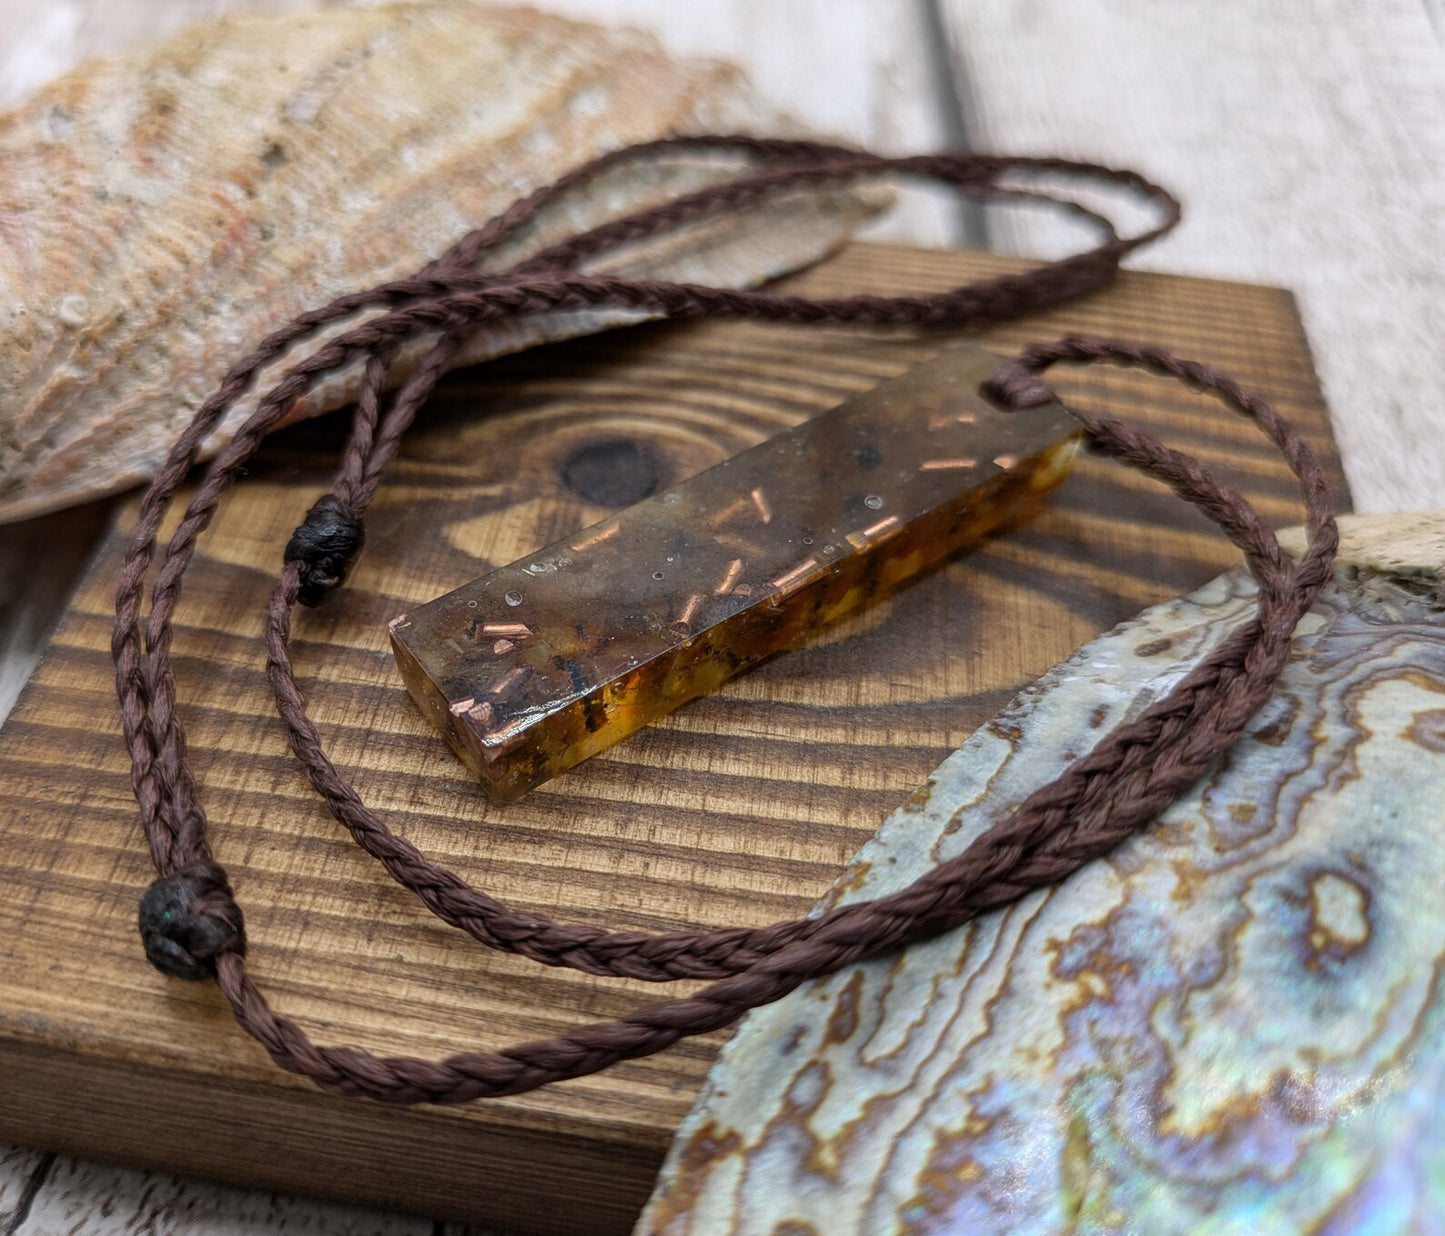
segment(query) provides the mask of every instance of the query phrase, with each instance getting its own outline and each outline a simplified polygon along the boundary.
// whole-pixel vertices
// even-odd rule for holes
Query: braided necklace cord
[[[1108,417],[1074,409],[1094,447],[1155,476],[1206,513],[1240,547],[1259,586],[1259,615],[1228,637],[1166,697],[1115,731],[957,855],[899,892],[795,922],[703,932],[617,932],[516,911],[433,864],[370,811],[327,758],[295,682],[289,652],[290,614],[295,603],[316,604],[342,583],[361,546],[363,515],[405,431],[467,332],[483,321],[562,308],[628,305],[675,317],[720,314],[797,322],[972,326],[1047,305],[1108,283],[1124,255],[1173,226],[1180,208],[1169,194],[1132,173],[1065,161],[941,155],[891,159],[822,144],[720,137],[666,140],[606,155],[512,206],[413,277],[341,299],[278,330],[234,367],[180,438],[144,497],[122,570],[113,643],[123,727],[142,824],[159,876],[142,899],[139,923],[148,958],[165,973],[196,980],[214,976],[240,1023],[280,1064],[330,1090],[399,1102],[457,1102],[524,1091],[663,1050],[680,1038],[720,1028],[810,979],[942,931],[1062,878],[1144,826],[1241,734],[1287,660],[1291,633],[1329,575],[1337,541],[1327,480],[1306,444],[1262,399],[1211,369],[1152,348],[1078,337],[1032,347],[997,371],[987,392],[1006,407],[1022,407],[1055,397],[1037,375],[1056,362],[1104,362],[1146,369],[1214,394],[1265,430],[1297,475],[1307,511],[1309,547],[1296,565],[1243,497],[1190,458]],[[225,873],[214,861],[178,715],[169,652],[182,575],[222,495],[267,432],[318,377],[363,357],[366,363],[353,426],[336,482],[294,534],[267,611],[268,674],[292,748],[337,821],[435,914],[488,946],[592,973],[664,981],[681,978],[715,980],[695,994],[543,1041],[429,1061],[313,1044],[296,1024],[274,1013],[246,973],[244,922]],[[929,296],[827,300],[586,275],[578,265],[616,246],[796,188],[840,185],[887,171],[932,177],[982,198],[1042,197],[1099,226],[1105,238],[1095,249],[1042,267]],[[744,150],[762,169],[575,236],[501,273],[481,273],[476,266],[558,194],[630,157],[685,148]],[[200,484],[162,559],[142,645],[140,599],[163,516],[212,427],[261,370],[321,327],[369,314],[289,369],[269,391]],[[1159,204],[1165,220],[1148,233],[1121,240],[1106,219],[1078,203],[1006,183],[1020,172],[1059,172],[1124,186]],[[382,393],[399,347],[420,336],[432,345],[383,413]]]

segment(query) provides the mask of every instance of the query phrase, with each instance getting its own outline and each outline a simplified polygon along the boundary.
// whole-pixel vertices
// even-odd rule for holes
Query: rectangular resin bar
[[[803,424],[583,531],[395,619],[389,629],[402,676],[418,703],[499,803],[514,799],[779,650],[794,645],[923,569],[1026,512],[1068,475],[1080,436],[1079,424],[1057,403],[1018,412],[1000,412],[977,393],[999,358],[966,345],[949,351]]]

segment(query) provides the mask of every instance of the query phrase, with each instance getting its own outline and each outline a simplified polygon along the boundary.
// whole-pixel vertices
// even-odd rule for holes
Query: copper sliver
[[[525,666],[516,666],[490,688],[488,693],[499,699],[503,699],[514,691],[532,672]]]
[[[900,519],[895,515],[878,521],[864,529],[848,533],[845,538],[849,545],[859,552],[863,552],[878,540],[885,539],[901,530],[902,526]]]
[[[933,432],[941,431],[951,425],[958,424],[969,425],[976,424],[978,419],[976,413],[966,412],[955,414],[948,411],[931,418],[928,423],[928,429]]]
[[[522,640],[530,637],[533,633],[530,627],[521,623],[487,623],[480,626],[480,631],[483,636],[495,638],[505,638],[515,640]]]
[[[571,549],[575,552],[583,552],[607,541],[618,534],[621,525],[614,521],[604,526],[599,530],[588,536],[571,544]]]
[[[784,595],[803,582],[811,572],[815,571],[819,565],[816,558],[810,557],[788,571],[770,581],[772,587]]]
[[[690,626],[698,611],[707,599],[703,593],[694,593],[689,598],[685,606],[676,621],[681,624]]]
[[[748,510],[751,502],[745,497],[737,497],[729,504],[708,518],[706,526],[710,529],[715,529],[728,522],[739,514]]]
[[[734,557],[722,579],[714,590],[714,595],[720,596],[725,595],[732,591],[742,574],[744,567],[743,559]]]
[[[743,551],[745,556],[753,558],[766,558],[768,550],[764,546],[757,544],[742,537],[728,532],[716,532],[716,539],[730,548]]]

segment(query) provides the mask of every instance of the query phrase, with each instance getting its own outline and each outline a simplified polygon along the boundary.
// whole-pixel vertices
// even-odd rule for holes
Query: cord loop
[[[162,972],[192,979],[214,974],[239,1023],[283,1067],[333,1091],[398,1102],[455,1102],[521,1092],[664,1050],[683,1037],[717,1029],[819,976],[939,932],[1066,876],[1139,830],[1231,744],[1266,697],[1288,658],[1291,633],[1329,575],[1336,542],[1328,484],[1311,450],[1265,401],[1216,371],[1154,348],[1079,338],[1030,347],[989,386],[1007,405],[1034,402],[1048,393],[1036,373],[1057,361],[1105,361],[1172,377],[1213,394],[1266,432],[1297,476],[1309,519],[1310,547],[1297,567],[1246,500],[1193,459],[1107,417],[1074,409],[1096,447],[1168,483],[1215,522],[1243,550],[1260,585],[1258,617],[1229,635],[1167,695],[1107,736],[958,854],[899,892],[791,922],[704,932],[615,932],[519,912],[432,863],[369,810],[329,760],[296,683],[288,649],[292,605],[317,603],[344,580],[362,544],[361,516],[411,420],[440,377],[459,338],[476,324],[560,309],[631,306],[669,317],[728,315],[770,321],[960,327],[1000,320],[1105,286],[1128,252],[1166,232],[1180,216],[1174,197],[1133,173],[1060,160],[938,155],[888,159],[818,143],[711,137],[667,139],[603,157],[515,204],[412,277],[340,299],[276,331],[236,364],[182,433],[144,497],[122,570],[112,646],[141,822],[161,877],[142,898],[140,926],[148,957]],[[540,1041],[426,1061],[314,1044],[296,1024],[274,1013],[245,970],[243,921],[223,871],[213,863],[186,750],[170,659],[171,623],[184,570],[225,489],[298,397],[327,374],[361,360],[366,372],[335,494],[320,499],[292,538],[266,620],[268,672],[293,751],[337,821],[435,914],[493,948],[597,974],[714,980],[692,995]],[[1065,198],[1057,204],[1100,225],[1105,238],[1095,248],[1057,262],[927,296],[829,299],[582,274],[583,258],[784,191],[844,184],[886,172],[932,177],[986,199],[1043,197],[1008,182],[1016,172],[1065,173],[1132,189],[1164,208],[1155,228],[1123,240],[1103,217]],[[752,173],[625,217],[555,245],[507,271],[479,273],[472,266],[562,192],[622,160],[676,148],[744,150],[762,166]],[[207,472],[165,553],[143,637],[139,602],[164,514],[211,430],[262,369],[317,330],[365,311],[371,314],[288,368]],[[381,396],[396,349],[421,337],[435,340],[383,412]]]

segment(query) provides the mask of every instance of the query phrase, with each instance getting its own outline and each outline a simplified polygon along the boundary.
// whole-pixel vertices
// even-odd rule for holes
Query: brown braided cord
[[[337,496],[359,516],[404,429],[442,366],[434,352],[397,397],[379,443],[368,449],[364,438],[374,429],[385,360],[400,342],[436,326],[448,332],[509,314],[601,304],[638,304],[669,314],[727,313],[776,319],[965,325],[1006,317],[1101,286],[1113,277],[1122,256],[1173,227],[1180,209],[1172,195],[1133,173],[1053,159],[947,156],[888,159],[823,144],[738,137],[670,138],[606,155],[527,197],[463,239],[416,277],[343,297],[286,324],[235,365],[178,439],[145,495],[121,571],[113,645],[125,741],[132,754],[132,781],[153,855],[163,873],[208,856],[202,815],[174,708],[174,683],[169,663],[170,621],[194,544],[241,465],[300,395],[322,376],[361,355],[369,360],[354,439],[336,486]],[[1163,219],[1150,231],[1122,241],[1105,219],[1067,201],[1064,208],[1098,221],[1105,237],[1095,249],[1025,273],[987,280],[930,297],[885,299],[866,295],[827,302],[665,283],[547,276],[622,239],[632,239],[795,187],[849,181],[899,170],[938,179],[980,196],[1007,195],[999,179],[1018,172],[1059,173],[1133,190],[1159,205]],[[763,163],[763,170],[616,221],[552,247],[502,275],[481,275],[470,269],[497,244],[520,231],[549,201],[614,165],[663,152],[718,149],[743,151]],[[154,587],[143,652],[140,634],[140,599],[161,519],[210,430],[262,368],[323,327],[369,310],[377,313],[299,362],[265,395],[201,484],[169,545]]]
[[[1265,429],[1300,478],[1311,542],[1299,565],[1292,563],[1243,497],[1210,476],[1197,462],[1107,417],[1076,411],[1096,447],[1163,480],[1216,521],[1245,554],[1259,585],[1259,616],[1226,638],[1171,694],[1119,729],[969,846],[901,892],[754,934],[753,956],[742,970],[686,999],[648,1007],[616,1022],[587,1026],[554,1039],[494,1052],[464,1053],[439,1062],[378,1058],[353,1048],[318,1048],[290,1021],[276,1016],[248,978],[239,951],[221,953],[217,977],[241,1024],[263,1044],[279,1064],[340,1092],[404,1102],[455,1102],[522,1091],[662,1050],[680,1038],[726,1026],[749,1009],[780,998],[811,978],[954,927],[973,916],[1064,878],[1147,823],[1236,739],[1264,700],[1288,655],[1291,632],[1329,574],[1337,542],[1328,485],[1310,450],[1262,399],[1210,370],[1159,350],[1088,339],[1070,339],[1032,349],[1000,371],[992,389],[1003,402],[1016,407],[1053,396],[1033,375],[1056,360],[1104,360],[1167,374],[1220,396]],[[297,576],[291,567],[273,596],[269,636],[272,678],[290,728],[294,745],[329,801],[350,789],[324,776],[314,731],[304,717],[284,660],[287,615]],[[674,957],[687,940],[716,942],[741,933],[659,936]]]
[[[298,396],[321,376],[364,354],[369,361],[366,387],[358,404],[356,444],[348,454],[336,490],[359,514],[440,365],[434,353],[395,402],[385,439],[369,452],[363,437],[375,424],[380,374],[397,343],[436,327],[446,333],[509,314],[606,304],[636,304],[675,316],[716,312],[776,319],[960,325],[1006,317],[1102,286],[1114,276],[1122,256],[1171,228],[1180,216],[1177,200],[1136,174],[1068,160],[932,155],[894,160],[818,143],[724,136],[665,139],[605,155],[515,204],[411,278],[341,298],[277,330],[231,370],[174,445],[144,498],[121,572],[113,646],[125,739],[132,754],[132,780],[153,855],[163,872],[205,855],[204,824],[174,710],[174,685],[169,667],[170,619],[195,542],[242,463]],[[657,282],[544,277],[615,245],[802,186],[841,184],[891,171],[931,177],[982,197],[1032,196],[999,183],[1013,173],[1062,173],[1135,191],[1158,205],[1163,217],[1157,227],[1125,241],[1096,213],[1061,198],[1064,209],[1100,224],[1104,239],[1092,250],[1020,275],[1004,276],[931,297],[885,299],[863,296],[827,302]],[[764,169],[618,220],[554,246],[502,275],[480,275],[471,268],[500,242],[517,233],[556,196],[629,159],[692,149],[746,152]],[[322,328],[370,311],[377,313],[293,367],[263,399],[205,478],[169,546],[153,591],[144,652],[140,636],[140,598],[161,519],[208,433],[263,368]]]
[[[155,588],[144,656],[139,647],[139,595],[160,519],[205,433],[261,366],[329,318],[325,309],[281,330],[241,363],[199,414],[147,494],[123,574],[114,642],[124,725],[143,824],[161,877],[142,899],[142,929],[150,958],[166,972],[196,978],[214,972],[239,1021],[282,1066],[333,1090],[402,1102],[455,1102],[523,1091],[663,1049],[682,1036],[710,1031],[822,974],[948,928],[1065,876],[1145,824],[1238,737],[1286,661],[1291,632],[1327,577],[1336,542],[1327,483],[1307,447],[1264,402],[1222,376],[1158,350],[1078,338],[1031,349],[999,372],[992,392],[1009,407],[1052,397],[1035,375],[1057,360],[1103,360],[1145,368],[1215,393],[1267,431],[1299,477],[1309,516],[1311,545],[1297,567],[1241,496],[1212,478],[1198,463],[1106,417],[1077,413],[1096,446],[1166,481],[1215,520],[1244,552],[1260,586],[1259,617],[1230,636],[1166,698],[1111,735],[957,856],[899,893],[796,922],[702,933],[615,933],[514,911],[430,863],[369,811],[326,757],[294,682],[288,650],[290,607],[315,580],[316,560],[291,549],[267,614],[268,671],[293,749],[335,816],[372,855],[437,914],[488,945],[599,974],[721,979],[694,995],[548,1041],[431,1062],[316,1046],[292,1023],[273,1014],[244,971],[244,928],[224,873],[211,859],[203,816],[188,768],[169,661],[170,622],[185,565],[221,494],[269,427],[314,376],[362,354],[368,359],[356,423],[336,486],[297,532],[360,538],[360,518],[407,424],[442,372],[459,334],[488,317],[581,303],[639,304],[671,314],[730,312],[788,320],[957,321],[1071,293],[1072,281],[1010,284],[1000,300],[989,301],[998,280],[930,298],[859,297],[828,302],[573,275],[564,267],[610,242],[676,222],[664,206],[571,240],[498,277],[461,270],[526,222],[557,186],[507,211],[414,279],[348,301],[347,314],[366,303],[390,307],[289,370],[211,469],[169,546]],[[834,148],[763,143],[763,158],[815,159],[814,164],[763,173],[680,200],[680,215],[740,200],[737,185],[787,184],[876,171],[884,161]],[[389,360],[399,343],[428,328],[440,338],[382,417],[380,394]],[[1017,161],[986,161],[988,171],[959,171],[971,160],[929,157],[933,170],[990,196],[1007,192],[994,178]]]

